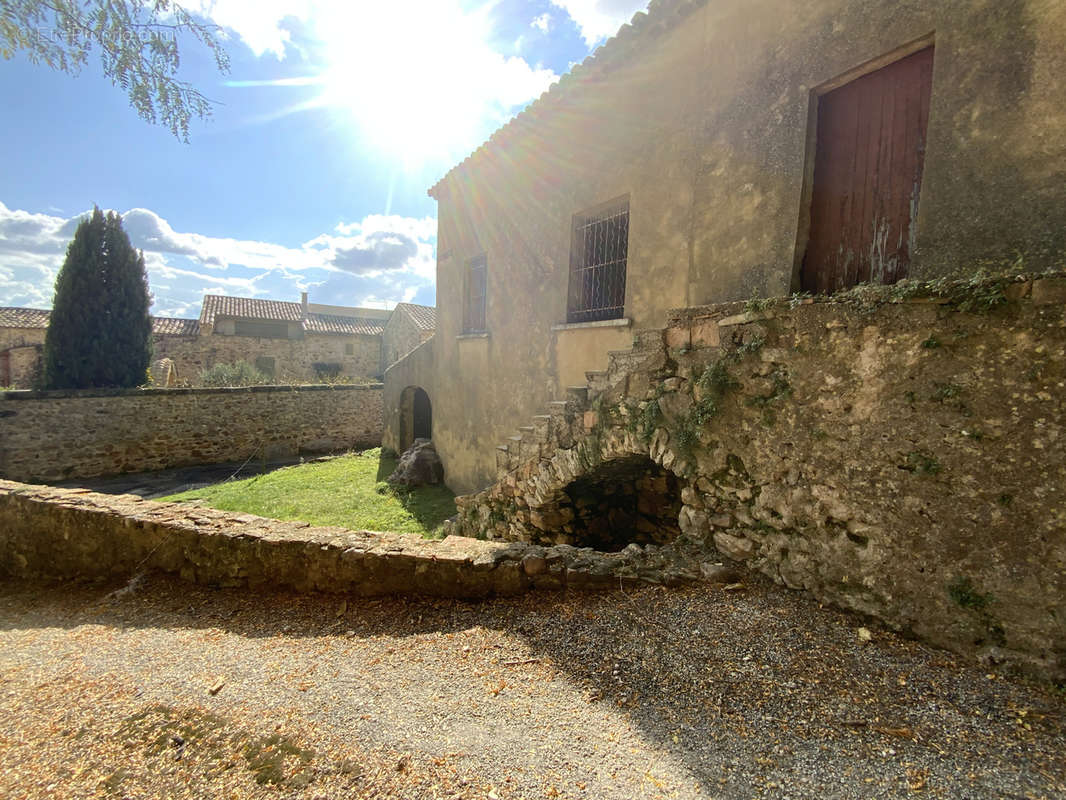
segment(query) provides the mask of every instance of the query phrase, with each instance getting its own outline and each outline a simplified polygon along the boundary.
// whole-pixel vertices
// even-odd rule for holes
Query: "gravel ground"
[[[746,587],[528,596],[482,603],[400,599],[356,601],[337,597],[204,589],[156,576],[129,588],[0,582],[0,797],[473,798],[1056,798],[1066,796],[1065,696],[1060,690],[994,674],[757,579]],[[864,624],[873,635],[868,643],[858,633]]]

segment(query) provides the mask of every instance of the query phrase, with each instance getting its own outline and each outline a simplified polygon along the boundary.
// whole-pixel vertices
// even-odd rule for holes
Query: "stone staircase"
[[[666,353],[664,329],[652,329],[636,332],[633,348],[627,350],[609,351],[607,369],[586,372],[586,385],[566,387],[565,398],[551,401],[547,404],[546,413],[533,416],[529,425],[518,427],[517,433],[496,447],[497,480],[532,459],[550,457],[557,448],[569,448],[585,430],[585,413],[594,410],[599,402],[607,398],[615,399],[627,393],[630,376],[657,361],[665,361]]]

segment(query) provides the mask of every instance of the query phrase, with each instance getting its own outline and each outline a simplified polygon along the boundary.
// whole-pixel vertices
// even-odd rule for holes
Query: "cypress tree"
[[[133,387],[144,384],[151,356],[151,320],[149,314],[150,298],[143,255],[134,249],[122,226],[120,216],[111,211],[105,216],[95,205],[92,215],[79,224],[57,279],[52,311],[44,348],[44,387],[51,389],[72,389],[102,387]]]

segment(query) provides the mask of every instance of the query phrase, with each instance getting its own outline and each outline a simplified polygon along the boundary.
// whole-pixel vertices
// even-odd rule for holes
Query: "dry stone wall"
[[[382,427],[382,387],[378,384],[362,386],[340,385],[277,386],[223,389],[176,389],[15,392],[0,393],[0,476],[16,480],[47,481],[156,470],[189,465],[243,460],[250,457],[273,460],[380,445]]]
[[[719,305],[674,312],[666,330],[641,332],[632,352],[612,353],[609,371],[590,374],[589,388],[574,391],[498,451],[499,482],[482,493],[459,498],[454,532],[511,540],[582,545],[589,532],[574,509],[611,499],[595,486],[623,461],[639,508],[669,508],[660,491],[649,493],[631,471],[642,462],[653,481],[663,469],[676,481],[679,529],[672,541],[644,543],[639,518],[606,533],[616,546],[685,555],[700,564],[722,554],[788,585],[916,634],[936,644],[1061,680],[1066,675],[1066,281],[1061,277],[858,288],[835,301],[801,299]]]
[[[545,547],[515,543],[488,542],[457,536],[428,541],[411,534],[381,533],[319,527],[178,504],[147,501],[135,496],[109,496],[82,490],[35,486],[0,480],[0,576],[88,580],[128,580],[151,569],[176,574],[189,581],[214,586],[275,586],[361,595],[418,594],[467,598],[517,594],[532,589],[607,589],[636,581],[667,582],[681,580],[660,560],[633,553],[600,554],[564,545]]]

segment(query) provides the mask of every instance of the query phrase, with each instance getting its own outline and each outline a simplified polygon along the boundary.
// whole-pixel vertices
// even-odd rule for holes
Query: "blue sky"
[[[204,292],[293,300],[305,289],[313,302],[384,307],[400,301],[434,304],[436,209],[425,190],[641,8],[647,0],[337,0],[194,0],[182,4],[225,28],[230,74],[218,74],[206,50],[185,39],[180,75],[217,103],[211,121],[193,123],[188,144],[177,141],[166,129],[141,122],[123,92],[101,75],[95,53],[77,78],[29,64],[21,55],[0,63],[0,97],[7,112],[0,131],[0,306],[50,307],[54,280],[79,217],[95,204],[121,212],[134,245],[144,250],[156,315],[196,316]]]

